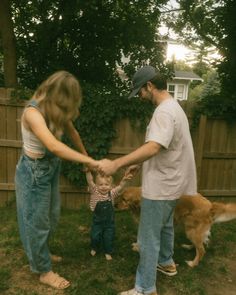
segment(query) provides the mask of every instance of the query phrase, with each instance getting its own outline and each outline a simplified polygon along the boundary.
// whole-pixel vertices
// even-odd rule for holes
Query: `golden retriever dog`
[[[197,266],[205,253],[205,249],[204,244],[208,244],[211,227],[214,223],[225,222],[236,218],[236,203],[230,203],[226,204],[217,202],[211,202],[200,194],[192,196],[181,196],[175,209],[174,219],[176,224],[183,224],[186,236],[192,243],[192,245],[182,245],[184,248],[189,249],[195,247],[196,251],[195,258],[191,261],[185,261],[191,267]],[[130,209],[137,217],[140,209],[141,191],[141,187],[128,187],[124,192],[117,200],[115,206],[117,209],[122,210]],[[137,250],[137,243],[133,243],[133,250]]]

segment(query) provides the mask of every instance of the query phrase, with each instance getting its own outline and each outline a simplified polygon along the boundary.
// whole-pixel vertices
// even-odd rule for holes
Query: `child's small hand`
[[[129,180],[133,178],[134,177],[134,173],[132,173],[129,169],[125,169],[127,170],[125,171],[123,179],[125,180]]]
[[[136,175],[140,168],[140,165],[132,165],[128,167],[125,172],[125,177],[129,176],[127,177],[130,177],[127,179],[130,179],[134,177]]]
[[[123,176],[123,180],[129,180],[133,178],[133,174],[129,173],[125,173],[124,178]]]

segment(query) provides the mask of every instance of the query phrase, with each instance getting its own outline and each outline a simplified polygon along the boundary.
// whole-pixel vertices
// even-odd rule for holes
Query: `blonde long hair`
[[[82,97],[82,91],[79,82],[73,75],[66,71],[58,71],[53,74],[46,79],[38,88],[33,95],[32,100],[37,100],[39,108],[43,115],[51,132],[59,139],[62,134],[66,124],[69,120],[74,120],[78,117],[79,113],[79,106],[81,105]]]

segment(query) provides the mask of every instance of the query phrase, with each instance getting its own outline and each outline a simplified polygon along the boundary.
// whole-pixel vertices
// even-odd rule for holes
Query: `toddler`
[[[114,199],[122,193],[127,183],[133,176],[131,173],[126,172],[123,178],[118,186],[114,187],[112,186],[113,180],[111,176],[104,176],[98,173],[95,178],[95,184],[91,172],[87,170],[86,173],[86,177],[91,195],[90,196],[90,208],[93,213],[92,225],[91,228],[91,255],[95,256],[100,246],[102,246],[107,260],[111,260],[112,256],[111,255],[113,251],[113,243],[115,232],[114,213],[113,202],[114,204]]]

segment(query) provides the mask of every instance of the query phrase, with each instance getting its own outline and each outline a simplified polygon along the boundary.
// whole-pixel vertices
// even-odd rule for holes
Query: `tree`
[[[219,95],[221,88],[219,77],[218,73],[214,69],[210,69],[202,76],[203,80],[204,81],[192,89],[190,89],[189,98],[190,100],[194,100],[199,101],[204,100],[209,96]]]
[[[211,0],[204,0],[200,1],[196,0],[179,0],[180,11],[178,11],[178,15],[172,15],[172,19],[169,15],[169,25],[179,34],[191,44],[196,44],[203,43],[203,46],[213,46],[218,49],[223,58],[216,64],[221,84],[221,90],[215,101],[215,107],[222,115],[222,109],[226,115],[226,113],[232,113],[232,116],[235,116],[236,110],[236,91],[235,87],[236,81],[236,45],[235,41],[236,37],[236,24],[235,20],[236,10],[236,2],[233,0],[223,0],[219,1]],[[205,108],[209,107],[208,111],[212,113],[213,104],[205,104]],[[213,96],[209,97],[213,101]]]
[[[128,76],[132,75],[136,67],[148,62],[166,71],[168,70],[163,63],[163,55],[164,49],[156,32],[160,21],[160,9],[168,0],[153,1],[147,0],[138,1],[134,0],[80,0],[53,0],[49,1],[27,0],[12,0],[12,11],[17,48],[18,64],[18,76],[20,84],[34,90],[39,83],[54,71],[62,69],[68,70],[80,79],[84,95],[83,102],[81,106],[81,116],[74,124],[80,132],[89,155],[95,158],[102,158],[108,153],[112,139],[116,136],[115,123],[119,118],[128,117],[133,121],[138,118],[140,127],[152,110],[152,106],[143,103],[137,99],[127,100],[128,85],[121,80],[117,72],[117,65],[121,66]],[[78,165],[74,166],[70,163],[65,163],[63,170],[70,180],[81,184],[83,172],[78,172]],[[123,55],[129,58],[130,62],[126,63],[122,60]]]
[[[13,88],[17,85],[16,64],[16,55],[15,38],[13,28],[13,24],[11,16],[11,4],[10,0],[1,0],[0,3],[0,32],[2,43],[3,61],[4,83],[5,87]]]
[[[33,88],[50,73],[62,68],[70,71],[80,78],[92,83],[117,83],[118,76],[116,72],[118,62],[129,75],[134,72],[134,67],[148,60],[155,65],[161,65],[163,61],[162,53],[163,49],[158,40],[156,29],[159,24],[160,9],[168,0],[155,1],[145,0],[141,1],[89,0],[91,1],[61,0],[43,1],[13,0],[12,8],[17,42],[19,77],[22,84]],[[129,65],[122,63],[122,54],[129,57],[130,61]]]

